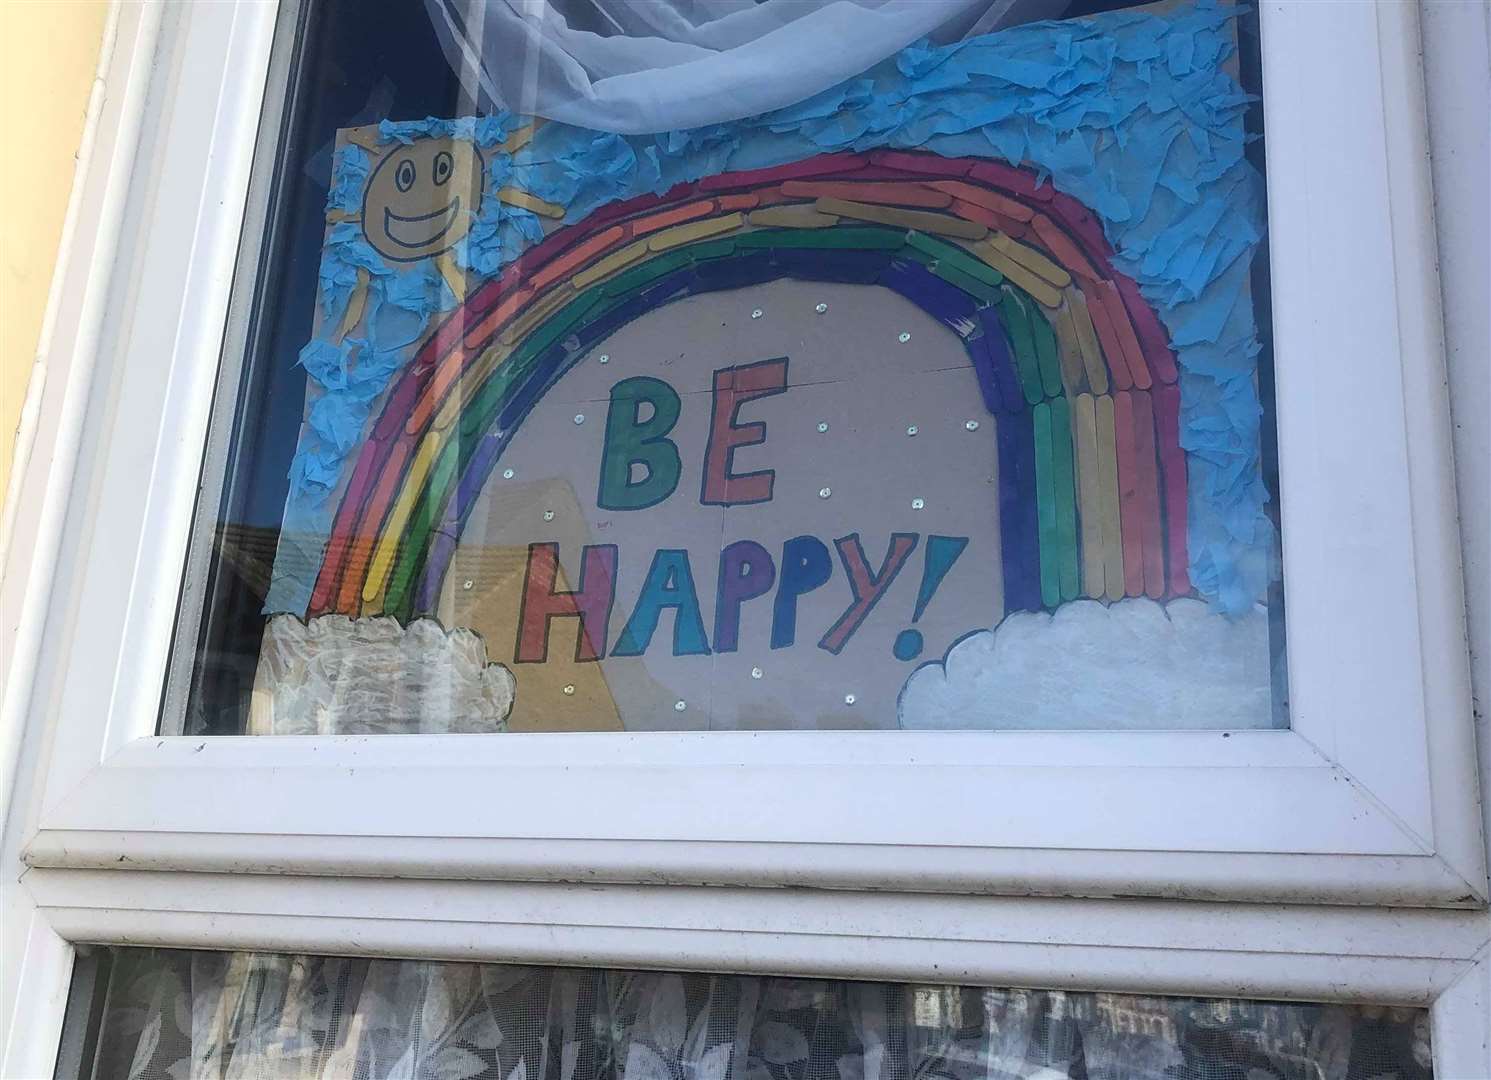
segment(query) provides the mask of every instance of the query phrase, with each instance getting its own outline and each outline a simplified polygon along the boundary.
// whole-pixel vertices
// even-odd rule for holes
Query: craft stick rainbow
[[[492,279],[478,286],[431,332],[389,391],[345,483],[306,614],[391,615],[406,619],[436,611],[455,548],[477,496],[534,404],[614,330],[678,298],[787,278],[892,289],[939,321],[966,349],[997,441],[1006,610],[1051,608],[1080,595],[1187,595],[1185,457],[1178,443],[1176,367],[1165,329],[1134,283],[1114,268],[1112,252],[1088,209],[1025,170],[984,160],[902,151],[824,154],[775,168],[722,173],[654,195],[613,203],[552,231]],[[1126,485],[1143,483],[1122,500],[1121,551],[1114,551],[1112,498],[1092,470],[1115,460]],[[1122,392],[1120,432],[1091,418],[1113,415],[1112,393]],[[1095,579],[1102,567],[1128,567],[1122,581]],[[1142,409],[1133,409],[1128,391],[1144,392]]]

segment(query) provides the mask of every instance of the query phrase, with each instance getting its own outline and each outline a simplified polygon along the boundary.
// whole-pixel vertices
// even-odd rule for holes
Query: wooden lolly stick
[[[972,240],[982,239],[988,232],[985,226],[946,215],[927,211],[905,210],[835,198],[821,198],[814,204],[819,211],[906,229],[913,229]]]
[[[631,235],[638,238],[672,226],[706,217],[715,212],[717,206],[713,200],[702,200],[656,213],[630,221]]]
[[[1043,607],[1054,610],[1061,603],[1060,546],[1057,523],[1055,468],[1052,441],[1052,418],[1050,404],[1042,402],[1033,408],[1033,423],[1036,452],[1035,459],[1041,595]]]
[[[379,535],[387,509],[404,478],[406,465],[417,444],[416,436],[402,434],[392,442],[387,460],[360,517],[357,533],[372,536]],[[365,550],[360,547],[355,549],[344,570],[338,594],[336,610],[340,614],[356,615],[361,601],[361,590],[368,561],[372,556],[373,546],[369,545]]]
[[[747,210],[757,207],[761,202],[761,195],[756,192],[741,193],[724,195],[715,200],[720,210],[724,211]]]
[[[472,399],[487,377],[510,357],[515,347],[507,345],[496,345],[489,348],[469,367],[463,372],[452,393],[448,395],[430,425],[442,430],[458,420],[465,405]]]
[[[977,185],[957,180],[931,181],[928,186],[947,193],[958,199],[983,207],[1000,215],[1018,222],[1030,222],[1035,214],[1032,209],[1016,200]]]
[[[497,197],[500,201],[529,211],[543,217],[559,220],[565,216],[565,208],[537,197],[518,188],[509,187],[498,190]]]
[[[1170,347],[1169,334],[1160,323],[1153,309],[1144,299],[1133,279],[1121,274],[1115,274],[1113,280],[1127,310],[1134,329],[1156,382],[1173,383],[1179,379],[1173,352]]]
[[[1149,389],[1152,384],[1151,373],[1119,293],[1111,281],[1101,281],[1095,287],[1107,313],[1135,386],[1141,389]]]
[[[1051,200],[1055,191],[1048,181],[1037,184],[1030,172],[998,162],[981,162],[968,171],[973,180],[981,181],[1016,195],[1045,202]]]
[[[1099,458],[1095,403],[1093,395],[1084,393],[1075,397],[1072,410],[1073,424],[1076,440],[1076,464],[1078,491],[1078,516],[1081,546],[1083,595],[1096,599],[1104,596],[1104,577],[1101,484],[1101,463]]]
[[[435,258],[435,266],[450,289],[458,304],[464,302],[468,284],[465,274],[456,264],[451,251],[445,251]],[[363,272],[360,268],[359,273]]]
[[[365,268],[359,267],[356,273],[356,283],[349,297],[347,307],[334,335],[334,341],[340,343],[345,336],[361,322],[367,305],[370,277],[369,273]]]
[[[733,212],[722,216],[673,227],[650,236],[647,242],[648,249],[653,252],[659,252],[698,240],[736,230],[744,226],[745,218],[741,212]]]
[[[868,203],[935,209],[945,209],[952,205],[953,196],[945,192],[935,190],[917,183],[809,181],[790,180],[782,184],[782,191],[789,196],[809,199],[836,198]]]
[[[1022,265],[1057,289],[1064,288],[1072,283],[1072,278],[1069,272],[1059,266],[1046,256],[1034,248],[1016,241],[1005,234],[996,233],[991,236],[989,241],[1011,258]]]
[[[1121,535],[1123,558],[1125,595],[1135,597],[1143,594],[1144,586],[1142,511],[1138,494],[1138,473],[1134,429],[1134,409],[1131,394],[1126,391],[1114,394],[1114,410],[1115,446],[1118,469]]]
[[[989,285],[997,286],[1003,283],[1003,275],[986,263],[970,254],[965,248],[945,240],[916,231],[907,233],[907,245],[915,251],[923,252],[936,262],[955,266],[964,273],[980,280]]]
[[[1054,308],[1060,305],[1060,292],[1049,283],[1010,257],[997,247],[987,242],[969,245],[969,249],[1004,275],[1043,306]]]
[[[1008,335],[999,306],[993,305],[979,311],[978,318],[982,332],[983,344],[994,380],[998,387],[998,399],[1002,412],[1015,413],[1024,411],[1024,395],[1020,382]]]
[[[1058,565],[1062,601],[1075,600],[1080,594],[1080,564],[1077,534],[1076,493],[1074,470],[1073,434],[1070,408],[1065,397],[1057,397],[1050,402],[1053,479],[1056,513],[1056,528],[1059,554]]]
[[[569,276],[579,268],[623,241],[628,234],[627,228],[614,224],[555,258],[535,272],[530,280],[533,289],[542,289],[553,282]]]
[[[591,264],[583,270],[573,275],[571,282],[576,289],[583,289],[612,275],[647,257],[649,250],[649,240],[637,240]]]
[[[525,146],[532,140],[541,121],[536,121],[518,128],[511,132],[502,143],[498,144],[498,149],[509,154],[513,153]]]
[[[982,304],[997,302],[1001,294],[1000,288],[979,277],[969,273],[955,261],[934,260],[929,267],[932,273],[967,294],[974,297]]]
[[[1156,451],[1155,417],[1150,394],[1137,390],[1132,393],[1138,494],[1143,551],[1142,559],[1145,594],[1154,600],[1162,599],[1166,592],[1164,548],[1159,483],[1159,467]]]
[[[563,281],[537,296],[510,320],[498,335],[498,340],[509,345],[524,337],[553,312],[575,297],[576,293],[569,281]]]
[[[1133,382],[1123,350],[1099,293],[1094,286],[1083,286],[1083,292],[1092,324],[1101,345],[1101,350],[1113,385],[1120,390],[1132,389]]]
[[[1031,493],[1035,490],[1035,448],[1031,413],[1022,409],[1001,415],[995,421],[998,450],[1000,549],[1006,611],[1038,610],[1042,607],[1037,510]]]
[[[1072,323],[1077,336],[1082,362],[1089,386],[1095,395],[1106,395],[1109,390],[1109,381],[1101,350],[1091,319],[1084,294],[1077,288],[1071,287],[1065,290],[1065,299],[1071,313]]]
[[[764,208],[787,204],[792,204],[796,202],[782,192],[780,187],[757,189],[754,193],[758,198],[758,206]]]
[[[840,222],[839,227],[828,230],[744,230],[736,239],[739,248],[801,248],[882,251],[900,252],[907,244],[907,233],[902,230]]]
[[[630,217],[634,217],[647,210],[668,205],[679,200],[675,196],[681,185],[677,185],[663,195],[649,193],[616,203],[611,203],[598,208],[588,215],[584,222],[591,228],[597,229],[603,226]]]
[[[840,219],[837,215],[825,214],[806,204],[792,204],[768,207],[751,211],[748,215],[748,221],[752,226],[761,227],[811,228],[825,228],[837,224]]]
[[[465,331],[462,341],[463,349],[469,353],[484,347],[510,319],[516,317],[536,295],[537,287],[531,286],[517,289],[503,299],[485,316]],[[445,363],[456,359],[451,353],[438,362]]]
[[[1052,323],[1055,318],[1054,312],[1031,312],[1031,327],[1044,393],[1047,398],[1059,396],[1063,391],[1058,355],[1058,344]]]
[[[1187,471],[1185,454],[1180,445],[1178,425],[1180,391],[1178,386],[1161,384],[1153,393],[1163,498],[1169,592],[1173,596],[1184,596],[1191,592],[1188,570],[1188,544]]]
[[[1043,390],[1031,327],[1032,316],[1018,296],[1006,290],[998,305],[1014,358],[1017,372],[1026,401],[1033,405],[1043,399]]]
[[[766,168],[728,173],[705,177],[698,182],[699,189],[705,191],[762,186],[780,183],[788,179],[846,173],[868,166],[868,157],[854,153],[836,153],[802,160],[797,162]]]
[[[726,256],[736,249],[732,238],[701,243],[687,248],[674,248],[671,253],[650,258],[606,280],[600,287],[600,295],[607,299],[629,296],[664,277],[697,261],[705,261]]]
[[[1112,251],[1101,224],[1085,205],[1074,198],[1051,189],[1049,215],[1083,246],[1084,250],[1100,263],[1106,265],[1110,260]]]
[[[1025,225],[1015,219],[1009,218],[983,207],[961,199],[953,199],[951,212],[961,218],[977,222],[992,230],[1000,230],[1017,237],[1023,237],[1028,231]]]
[[[1064,390],[1069,397],[1085,389],[1081,350],[1072,316],[1070,298],[1064,294],[1062,305],[1056,312],[1054,325],[1058,346],[1058,354]]]
[[[417,499],[423,492],[426,479],[444,440],[440,433],[430,432],[422,439],[411,463],[407,480],[396,499],[381,532],[362,590],[362,598],[365,605],[373,603],[385,588],[387,576],[403,536],[404,530]]]
[[[1097,445],[1100,467],[1099,473],[1104,565],[1104,594],[1109,601],[1121,600],[1125,593],[1125,581],[1121,527],[1121,502],[1119,489],[1114,398],[1106,395],[1095,399]]]
[[[913,153],[891,150],[875,150],[868,155],[872,166],[882,166],[898,171],[937,176],[965,175],[975,162],[968,160],[955,160],[928,153]]]
[[[1041,214],[1036,214],[1030,219],[1031,230],[1054,259],[1074,275],[1089,281],[1100,280],[1100,276],[1072,238],[1049,218]]]
[[[510,346],[495,344],[480,352],[473,365],[445,364],[437,367],[432,378],[424,386],[410,413],[404,429],[405,433],[412,436],[420,434],[441,402],[445,400],[448,391],[463,377],[463,373],[476,368],[485,367],[490,353],[499,352],[505,355],[512,350]]]

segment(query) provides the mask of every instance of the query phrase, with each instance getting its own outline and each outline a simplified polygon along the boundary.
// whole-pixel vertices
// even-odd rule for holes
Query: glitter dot
[[[815,306],[815,311],[820,314],[825,313],[828,309],[828,304],[821,302]]]
[[[762,309],[757,308],[752,311],[751,316],[752,319],[760,319],[764,314]]]
[[[856,702],[856,695],[852,693],[844,695],[844,703],[848,706],[853,706]]]
[[[470,590],[474,588],[474,581],[469,579],[468,579],[463,582],[463,590]]]
[[[608,364],[610,359],[609,354],[602,354],[599,358],[599,364]]]
[[[911,507],[915,510],[920,510],[924,508],[925,504],[924,500],[918,496],[911,501]]]
[[[820,421],[817,425],[817,431],[820,433],[825,433],[829,431],[830,425],[825,421]]]
[[[752,679],[762,679],[764,672],[760,667],[753,667],[750,672]]]
[[[563,687],[562,692],[567,696],[572,696],[575,692],[576,687],[572,684],[568,684]]]
[[[555,515],[553,510],[545,510],[543,513],[543,521],[553,521]]]
[[[686,707],[686,702],[681,699],[675,702],[674,709],[679,712],[685,711]]]
[[[512,479],[515,475],[514,469],[508,468],[503,471],[503,477],[506,479]]]
[[[969,420],[965,422],[965,429],[970,432],[977,431],[980,425],[978,420]]]
[[[917,435],[919,431],[918,425],[909,425],[906,430],[906,434],[913,437]]]
[[[911,334],[908,332],[900,332],[898,339],[901,343],[909,342],[911,338]]]
[[[830,497],[832,493],[830,487],[823,487],[819,489],[818,495],[822,499],[826,499]]]
[[[576,414],[574,417],[574,422],[576,425],[580,425],[584,423],[585,419],[585,414]]]

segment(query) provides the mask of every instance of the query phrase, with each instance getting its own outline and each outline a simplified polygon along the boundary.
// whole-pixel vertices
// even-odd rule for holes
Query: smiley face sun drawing
[[[385,156],[368,181],[363,202],[363,225],[368,241],[381,256],[394,262],[411,262],[438,255],[452,248],[467,235],[483,195],[485,172],[481,154],[471,142],[451,138],[421,139],[408,146],[401,146]]]

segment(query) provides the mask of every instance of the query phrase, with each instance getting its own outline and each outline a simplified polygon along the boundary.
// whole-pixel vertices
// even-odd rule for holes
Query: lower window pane
[[[1175,1080],[1350,1080],[1372,1078],[1418,1080],[1431,1076],[1428,1015],[1419,1009],[713,975],[142,949],[102,949],[80,962],[57,1076],[155,1080],[205,1077],[428,1078],[434,1080],[1002,1080],[1006,1078],[1171,1078]]]

